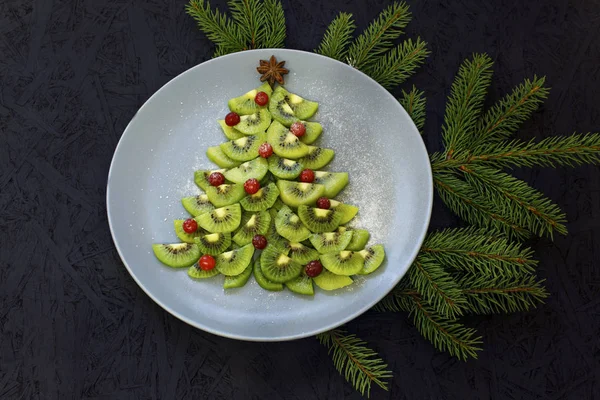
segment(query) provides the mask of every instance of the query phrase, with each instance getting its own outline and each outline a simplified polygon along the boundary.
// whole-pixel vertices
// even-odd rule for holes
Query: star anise
[[[274,55],[272,55],[269,61],[265,60],[260,60],[260,66],[256,69],[262,76],[260,77],[260,81],[268,81],[271,86],[273,86],[276,80],[280,84],[284,85],[284,80],[283,75],[289,73],[288,69],[284,68],[285,60],[278,63]]]

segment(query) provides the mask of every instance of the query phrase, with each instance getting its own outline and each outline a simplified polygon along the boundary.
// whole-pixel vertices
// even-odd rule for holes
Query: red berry
[[[271,144],[264,142],[266,143],[261,144],[258,150],[259,155],[264,158],[266,158],[270,157],[273,153],[273,149],[271,145]]]
[[[313,278],[317,276],[322,272],[323,268],[321,262],[318,260],[313,260],[308,263],[305,267],[305,272],[308,276]]]
[[[299,180],[302,182],[310,183],[314,181],[315,177],[315,175],[313,171],[309,169],[304,169],[300,174]]]
[[[230,126],[234,126],[238,124],[240,121],[240,117],[237,113],[233,112],[231,112],[226,115],[225,120],[226,125]]]
[[[306,132],[306,127],[302,122],[296,121],[291,125],[290,130],[295,136],[299,137],[303,136]]]
[[[214,258],[210,255],[203,255],[199,260],[198,264],[201,270],[207,271],[211,270],[215,268],[216,262]]]
[[[220,172],[214,172],[209,175],[208,179],[209,183],[213,186],[218,186],[224,183],[225,179],[224,175]]]
[[[262,106],[266,105],[269,99],[269,97],[267,93],[261,91],[257,93],[254,100],[257,105]]]
[[[258,180],[254,178],[252,178],[247,180],[244,184],[244,188],[246,192],[246,193],[251,194],[251,195],[256,193],[260,188],[260,184]]]
[[[193,233],[197,231],[198,227],[197,221],[191,218],[186,220],[183,223],[183,230],[187,233]]]
[[[255,248],[260,250],[264,249],[267,245],[267,240],[265,236],[261,235],[255,235],[252,240],[252,243]]]
[[[320,197],[317,201],[316,204],[318,208],[325,209],[329,209],[331,205],[330,201],[328,198],[324,197]]]

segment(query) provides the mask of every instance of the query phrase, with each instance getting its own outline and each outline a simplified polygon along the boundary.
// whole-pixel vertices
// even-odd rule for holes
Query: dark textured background
[[[105,184],[112,153],[125,126],[145,100],[171,78],[210,57],[212,46],[183,11],[184,1],[93,0],[1,0],[0,5],[0,327],[0,399],[359,399],[359,395],[338,375],[324,349],[312,338],[293,342],[264,344],[233,341],[198,331],[166,313],[139,289],[122,265],[111,241],[105,210]],[[582,399],[600,398],[600,267],[600,168],[587,166],[574,169],[518,170],[518,174],[546,193],[568,212],[570,236],[531,242],[540,261],[539,273],[552,295],[545,304],[532,312],[479,318],[471,321],[486,339],[479,359],[461,363],[437,351],[417,333],[405,315],[366,313],[347,327],[371,343],[389,363],[395,374],[389,393],[375,389],[373,399]],[[518,0],[455,1],[410,1],[414,17],[408,32],[428,40],[432,53],[425,68],[411,81],[428,92],[428,113],[425,140],[430,151],[439,148],[439,129],[449,88],[460,61],[474,51],[487,51],[496,61],[490,100],[496,99],[524,78],[544,74],[553,90],[544,108],[519,133],[524,138],[600,130],[600,4],[596,1],[524,1]],[[316,48],[326,26],[338,10],[353,12],[361,29],[388,3],[383,1],[283,1],[288,22],[288,47],[309,50]],[[457,221],[436,202],[432,228],[450,226]]]

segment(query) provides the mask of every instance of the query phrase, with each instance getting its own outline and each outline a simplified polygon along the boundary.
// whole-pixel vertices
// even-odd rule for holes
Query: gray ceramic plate
[[[276,49],[248,51],[218,58],[194,67],[172,80],[152,96],[141,108],[128,125],[116,149],[108,177],[107,198],[108,219],[115,244],[124,264],[140,287],[156,302],[173,315],[194,326],[215,334],[232,338],[257,341],[278,341],[302,338],[334,328],[356,317],[370,308],[386,295],[404,275],[417,253],[428,227],[432,203],[432,177],[427,153],[418,131],[405,111],[389,93],[369,77],[349,66],[328,58],[301,51]],[[360,207],[359,216],[350,224],[371,231],[371,244],[384,243],[388,259],[379,270],[369,276],[357,278],[352,286],[333,292],[325,292],[315,287],[315,298],[292,294],[289,290],[269,292],[260,288],[253,278],[242,288],[224,291],[222,277],[196,282],[188,277],[185,269],[174,270],[160,264],[153,255],[151,243],[178,242],[173,229],[173,220],[187,217],[179,198],[200,193],[193,181],[193,170],[214,168],[205,155],[205,149],[225,140],[216,121],[227,114],[227,100],[242,94],[260,84],[256,70],[259,59],[266,59],[273,54],[280,60],[285,60],[290,72],[286,77],[286,87],[291,91],[320,103],[319,111],[313,119],[322,123],[324,130],[317,144],[336,150],[335,160],[327,167],[332,171],[349,171],[350,183],[337,198]]]

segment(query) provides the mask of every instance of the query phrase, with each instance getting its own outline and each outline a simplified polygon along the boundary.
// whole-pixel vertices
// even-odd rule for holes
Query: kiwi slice
[[[321,254],[320,259],[323,267],[334,274],[347,276],[356,274],[361,271],[364,265],[364,260],[358,253],[350,251],[344,250],[337,253],[331,253]]]
[[[340,224],[345,224],[351,220],[357,214],[359,209],[356,206],[342,203],[336,200],[330,199],[330,209],[334,210],[338,212],[342,215],[340,222]]]
[[[221,127],[224,134],[228,140],[235,140],[245,136],[244,134],[238,131],[233,127],[228,126],[225,122],[225,120],[218,120],[218,122]]]
[[[301,121],[304,125],[306,129],[305,134],[300,137],[300,141],[306,144],[311,144],[317,140],[320,136],[322,132],[322,126],[320,123],[316,122]]]
[[[236,161],[228,157],[222,150],[219,146],[214,146],[212,147],[208,147],[206,154],[210,161],[211,161],[221,168],[232,168],[237,167],[242,162]]]
[[[268,247],[261,253],[260,260],[261,270],[264,276],[271,281],[278,283],[283,283],[299,276],[302,270],[302,265],[294,261],[286,255],[281,253],[276,249],[272,247]]]
[[[309,151],[307,155],[297,160],[305,167],[310,169],[315,170],[322,168],[328,164],[333,158],[335,154],[333,150],[331,149],[313,146],[309,146]]]
[[[285,283],[285,286],[291,291],[298,294],[307,295],[314,295],[314,289],[312,279],[304,273],[301,273],[298,277],[291,280]]]
[[[268,161],[264,158],[258,157],[250,161],[245,162],[240,165],[225,172],[224,175],[226,179],[232,182],[241,184],[245,183],[249,179],[254,178],[260,181],[265,176],[269,169]]]
[[[353,280],[348,276],[337,275],[328,271],[324,269],[318,276],[313,278],[314,283],[321,289],[329,291],[339,289],[352,284]]]
[[[260,265],[260,259],[257,258],[253,264],[253,271],[255,279],[259,285],[261,287],[266,290],[273,291],[282,291],[284,286],[280,283],[276,283],[271,281],[266,278],[262,272]]]
[[[252,136],[246,136],[242,138],[222,143],[220,145],[221,150],[229,157],[234,160],[243,162],[251,160],[258,157],[258,148],[265,140],[265,133]]]
[[[341,216],[338,212],[334,210],[309,207],[305,205],[300,205],[298,208],[298,215],[301,221],[313,232],[318,233],[335,231],[339,225]]]
[[[331,253],[336,253],[346,249],[351,240],[353,235],[351,231],[342,232],[329,232],[312,234],[309,239],[317,251],[322,254]]]
[[[199,225],[204,229],[210,232],[216,233],[223,232],[232,232],[239,226],[241,219],[241,206],[237,203],[225,207],[217,208],[210,212],[200,215],[198,218]]]
[[[374,245],[356,253],[364,259],[364,265],[362,269],[357,274],[364,275],[369,274],[375,271],[382,264],[385,257],[385,251],[383,245]]]
[[[246,135],[255,135],[260,133],[265,132],[271,123],[271,115],[266,108],[262,108],[251,114],[240,116],[240,122],[235,125],[235,129],[242,133]]]
[[[318,198],[324,195],[325,189],[324,185],[301,182],[296,182],[284,180],[277,180],[277,187],[279,188],[281,200],[287,205],[294,208],[300,205],[314,204]]]
[[[279,211],[275,220],[276,231],[282,236],[292,242],[300,242],[308,238],[311,234],[307,227],[303,224],[299,217],[288,207],[284,206]]]
[[[269,157],[268,161],[269,167],[269,171],[275,176],[281,179],[294,179],[298,177],[301,172],[304,168],[300,163],[295,160],[280,157],[274,154]]]
[[[316,250],[306,246],[301,243],[288,242],[287,246],[289,250],[288,254],[290,258],[295,261],[303,265],[304,265],[311,261],[319,258],[319,254]]]
[[[352,238],[348,245],[347,244],[346,250],[357,251],[363,250],[370,237],[369,231],[362,229],[357,229],[355,230],[350,230],[346,231],[352,233]],[[339,227],[338,230],[339,232]]]
[[[201,269],[197,263],[189,267],[187,272],[190,277],[194,279],[205,279],[213,277],[217,275],[219,275],[219,271],[215,268],[212,269],[207,271]]]
[[[289,129],[278,122],[274,121],[267,131],[267,140],[271,145],[275,154],[281,157],[296,159],[304,156],[308,154],[309,148],[308,146],[300,141],[298,137],[291,133]]]
[[[201,189],[206,190],[207,188],[212,186],[208,180],[209,175],[214,172],[219,172],[223,173],[227,170],[223,169],[218,169],[216,170],[199,170],[195,171],[194,176],[194,180],[197,186],[199,186]]]
[[[204,213],[212,211],[215,207],[211,203],[206,194],[199,194],[201,195],[182,198],[181,202],[186,211],[195,217]]]
[[[288,241],[276,231],[275,220],[277,216],[277,211],[272,208],[268,211],[271,216],[271,222],[268,230],[265,236],[266,236],[268,245],[269,246],[276,248],[282,252],[288,250]]]
[[[240,203],[244,210],[253,212],[266,210],[272,207],[279,195],[279,190],[274,183],[269,183],[268,185],[260,188],[255,194],[246,196],[241,199]]]
[[[273,204],[272,208],[273,208],[277,211],[279,211],[285,204],[281,201],[282,200],[278,197],[274,204]]]
[[[268,82],[264,82],[261,86],[250,91],[241,96],[233,98],[228,101],[228,105],[231,111],[235,112],[242,115],[251,114],[255,112],[262,107],[255,103],[255,98],[258,92],[264,92],[270,97],[272,93],[272,89]]]
[[[193,233],[188,233],[183,230],[183,224],[185,220],[183,219],[174,220],[174,226],[175,232],[178,238],[184,242],[189,243],[195,243],[195,238],[205,234],[207,233],[202,228],[198,227],[197,231]]]
[[[338,172],[318,171],[314,171],[315,177],[313,183],[322,184],[325,186],[325,196],[329,198],[333,198],[348,184],[349,178],[347,172]]]
[[[215,269],[227,276],[233,276],[241,274],[251,262],[254,251],[254,247],[250,244],[239,248],[217,255],[215,259],[216,263]]]
[[[271,214],[267,211],[262,211],[255,213],[243,213],[242,219],[239,230],[237,232],[232,238],[235,243],[241,246],[252,242],[253,237],[258,234],[265,235],[269,228],[271,221]]]
[[[246,284],[250,277],[252,273],[252,264],[251,261],[241,274],[232,276],[225,276],[223,287],[225,289],[242,287]]]
[[[212,204],[216,207],[221,207],[230,205],[239,202],[246,194],[243,184],[239,184],[224,184],[217,186],[211,186],[206,189],[206,193],[208,197]]]
[[[215,256],[227,250],[231,244],[231,234],[228,232],[224,233],[211,233],[199,236],[195,239],[195,241],[199,248],[202,254],[206,254]]]
[[[271,95],[269,103],[269,109],[274,119],[278,121],[284,125],[289,127],[292,123],[299,119],[303,120],[309,118],[314,115],[318,108],[318,103],[312,101],[306,100],[299,96],[291,93],[281,86],[278,86]]]
[[[178,268],[188,267],[198,261],[200,257],[200,250],[196,244],[184,243],[177,243],[173,244],[152,244],[153,251],[158,260],[169,267]]]

